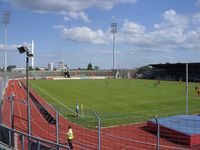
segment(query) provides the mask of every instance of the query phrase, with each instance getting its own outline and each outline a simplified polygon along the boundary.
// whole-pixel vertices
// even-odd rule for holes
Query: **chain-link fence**
[[[1,140],[1,144],[7,146],[7,148],[14,149],[27,150],[25,149],[38,150],[50,150],[48,149],[55,150],[59,149],[62,150],[68,150],[70,149],[68,146],[60,144],[58,144],[54,142],[33,136],[31,136],[29,135],[14,129],[8,127],[1,124],[0,123],[0,128],[1,134],[0,138]]]
[[[30,128],[32,133],[28,135],[28,120],[27,109],[28,103],[27,103],[25,86],[20,86],[21,80],[15,80],[11,75],[7,83],[7,78],[1,78],[0,82],[1,86],[2,108],[1,112],[2,116],[1,132],[0,140],[9,147],[16,149],[28,149],[29,146],[32,149],[55,149],[59,146],[64,148],[68,148],[67,134],[68,130],[68,126],[72,126],[74,137],[73,144],[75,149],[105,149],[122,150],[120,149],[135,150],[171,150],[188,149],[195,150],[200,149],[199,145],[200,137],[200,121],[199,116],[185,116],[178,118],[169,118],[171,117],[164,118],[159,116],[157,117],[155,112],[153,116],[149,116],[148,113],[141,114],[137,113],[105,113],[97,112],[93,110],[84,108],[84,106],[78,105],[80,106],[78,115],[75,110],[75,106],[65,106],[58,103],[49,104],[34,91],[30,90],[31,124]]]
[[[57,104],[57,110],[61,112],[66,117],[76,123],[80,126],[75,126],[75,130],[77,130],[76,141],[82,144],[82,145],[86,145],[87,142],[92,143],[95,149],[122,149],[155,150],[180,150],[187,149],[196,150],[200,148],[198,141],[200,137],[198,137],[199,131],[199,125],[200,117],[191,115],[189,119],[185,116],[181,117],[182,120],[175,118],[165,117],[167,118],[160,118],[156,116],[149,116],[144,114],[132,113],[126,113],[122,114],[116,113],[117,114],[109,113],[97,113],[99,117],[94,117],[94,111],[85,109],[82,113],[80,110],[79,117],[76,117],[75,111],[60,107]],[[182,128],[185,130],[180,130],[174,131],[174,130]],[[191,131],[195,135],[190,135]],[[165,127],[167,123],[168,127]],[[86,141],[82,140],[86,138]],[[199,118],[199,120],[194,118]],[[195,136],[195,138],[191,137]]]

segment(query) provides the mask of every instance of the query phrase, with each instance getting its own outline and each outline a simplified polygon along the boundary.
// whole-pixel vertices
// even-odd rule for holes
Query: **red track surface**
[[[101,149],[106,150],[152,150],[156,149],[156,137],[155,135],[144,130],[142,128],[146,126],[146,123],[137,124],[107,128],[101,129]],[[11,127],[10,116],[10,106],[11,108],[10,100],[5,96],[11,96],[12,92],[16,93],[15,94],[14,105],[14,128],[20,131],[27,133],[27,116],[26,93],[24,88],[20,88],[17,83],[17,80],[10,80],[8,83],[8,87],[5,94],[4,101],[2,109],[3,116],[2,117],[3,123],[9,127]],[[74,133],[74,149],[79,150],[79,149],[83,150],[87,149],[88,150],[98,149],[98,133],[94,130],[84,128],[70,122],[64,118],[60,114],[59,119],[59,143],[63,144],[67,144],[67,138],[66,134],[68,129],[68,125],[72,126]],[[41,113],[36,107],[32,100],[30,100],[31,112],[31,134],[34,136],[55,142],[56,142],[56,124],[49,124],[44,118]],[[160,143],[160,150],[168,150],[187,149],[196,150],[200,149],[200,147],[194,147],[190,148],[185,146],[173,143],[161,138]],[[52,108],[40,97],[33,91],[31,90],[32,93],[48,112],[54,117],[56,115]],[[15,141],[15,148],[20,150],[20,138],[16,136]],[[12,82],[14,83],[14,87],[12,87]]]

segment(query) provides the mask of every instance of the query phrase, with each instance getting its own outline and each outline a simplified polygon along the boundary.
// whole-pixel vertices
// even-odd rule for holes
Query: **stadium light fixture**
[[[33,57],[33,54],[29,53],[28,47],[22,46],[17,48],[19,49],[18,50],[20,54],[25,53],[26,53],[26,90],[27,98],[26,96],[27,104],[27,110],[28,126],[28,134],[31,135],[31,119],[30,121],[31,117],[30,107],[29,92],[29,57]]]
[[[28,48],[24,46],[20,47],[18,47],[18,51],[21,53],[24,53],[28,51]]]
[[[4,71],[7,72],[7,25],[9,24],[10,16],[10,12],[8,11],[3,11],[2,16],[2,21],[1,22],[4,26],[4,53],[5,51],[4,58]]]
[[[114,75],[115,65],[115,33],[117,33],[117,23],[111,23],[111,32],[113,35],[113,76],[116,76]]]

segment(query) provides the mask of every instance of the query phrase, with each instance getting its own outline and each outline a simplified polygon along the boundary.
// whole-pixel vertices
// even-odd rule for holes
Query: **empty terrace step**
[[[44,108],[42,104],[39,103],[39,102],[31,92],[30,93],[30,97],[39,111],[40,111],[42,115],[45,119],[47,122],[48,120],[48,123],[52,124],[56,124],[56,119]]]

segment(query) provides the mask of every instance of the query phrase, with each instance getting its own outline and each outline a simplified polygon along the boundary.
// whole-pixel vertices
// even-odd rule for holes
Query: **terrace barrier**
[[[44,139],[38,138],[34,136],[29,136],[29,135],[22,132],[18,131],[14,129],[9,128],[1,124],[0,123],[1,139],[1,143],[8,147],[12,149],[20,149],[22,150],[27,149],[29,143],[31,146],[31,148],[29,149],[35,150],[48,149],[52,149],[52,150],[56,149],[63,150],[70,150],[70,148],[68,146],[60,144],[55,143]],[[18,146],[17,144],[15,143],[15,147],[12,143],[17,142],[15,141],[14,140],[12,135],[14,135],[15,139],[18,139],[17,137],[19,137]],[[3,132],[5,133],[3,135],[2,132]],[[7,131],[5,132],[3,131]],[[8,142],[5,142],[6,141]]]

